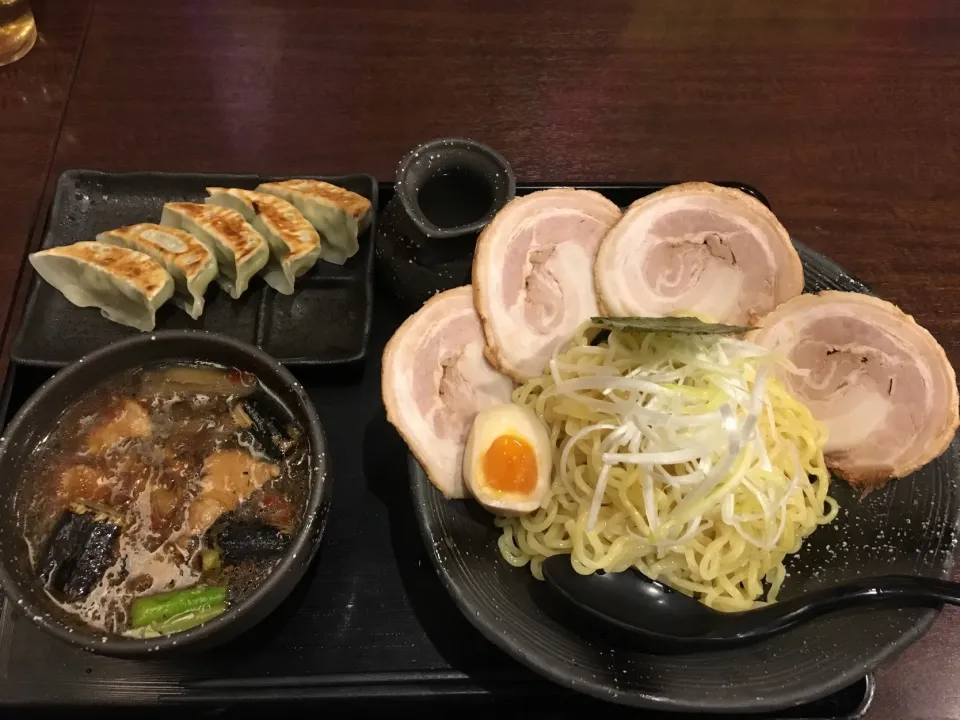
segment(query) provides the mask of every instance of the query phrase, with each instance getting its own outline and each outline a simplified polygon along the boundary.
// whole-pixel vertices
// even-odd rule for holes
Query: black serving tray
[[[362,375],[342,373],[331,367],[297,371],[319,411],[328,438],[336,481],[331,513],[319,557],[290,597],[266,621],[224,647],[200,654],[144,661],[123,660],[87,654],[46,635],[7,603],[0,617],[0,713],[54,706],[100,706],[99,718],[135,705],[139,715],[169,717],[169,705],[207,710],[275,706],[276,702],[319,704],[329,717],[380,712],[457,712],[459,716],[489,719],[491,710],[508,716],[553,717],[592,712],[612,718],[637,717],[637,710],[608,704],[555,686],[503,655],[465,620],[440,584],[420,538],[409,491],[405,445],[386,421],[380,397],[380,358],[383,346],[405,315],[379,286],[374,307],[368,357]],[[824,700],[779,713],[753,716],[759,718],[862,718],[872,698],[873,680],[868,676]],[[11,365],[0,398],[0,419],[7,421],[52,370],[16,362]],[[595,187],[622,205],[663,186],[654,183]],[[646,711],[642,716],[651,720],[700,717]],[[380,197],[386,200],[392,192],[391,184],[380,184]],[[520,194],[544,186],[528,184],[517,187]]]
[[[297,280],[295,293],[289,297],[278,294],[257,277],[243,297],[234,301],[213,282],[208,291],[204,314],[196,321],[169,302],[157,312],[157,330],[187,328],[217,331],[257,345],[289,366],[315,366],[356,363],[365,357],[372,313],[372,257],[378,207],[378,185],[372,176],[359,174],[337,177],[315,177],[352,190],[371,200],[374,222],[360,237],[360,251],[342,266],[321,262]],[[93,240],[99,232],[137,222],[158,222],[164,203],[171,201],[203,201],[208,186],[255,188],[259,183],[280,178],[251,175],[141,172],[113,173],[85,170],[69,170],[61,174],[47,220],[42,248],[66,245],[82,240]],[[12,360],[22,365],[59,368],[114,340],[135,334],[139,331],[108,321],[94,308],[76,308],[54,289],[34,274],[22,322],[12,349]]]

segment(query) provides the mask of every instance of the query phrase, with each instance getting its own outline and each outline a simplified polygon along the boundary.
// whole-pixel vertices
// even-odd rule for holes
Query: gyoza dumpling
[[[371,204],[367,198],[338,186],[321,181],[304,179],[292,179],[287,181],[262,183],[256,190],[282,198],[293,204],[324,237],[323,260],[341,265],[358,251],[358,233],[366,228],[369,223]]]
[[[186,311],[194,319],[199,318],[204,308],[204,294],[209,284],[218,274],[218,266],[212,250],[185,231],[152,223],[141,223],[100,233],[97,237],[98,241],[143,252],[161,263],[174,280],[175,290],[173,302]]]
[[[289,179],[289,180],[266,183],[261,184],[257,189],[263,192],[267,192],[281,196],[285,194],[303,199],[305,204],[309,201],[334,205],[340,208],[356,221],[359,231],[363,232],[369,224],[372,204],[370,200],[359,194],[328,182],[312,179]]]
[[[233,188],[210,187],[206,190],[211,195],[206,199],[207,203],[237,211],[266,239],[270,249],[271,259],[261,273],[268,284],[282,294],[289,295],[293,293],[295,279],[314,266],[321,254],[320,238],[315,229],[293,205],[275,196],[248,190]]]
[[[29,257],[32,266],[43,279],[58,290],[72,303],[80,307],[99,307],[103,316],[113,321],[145,331],[154,330],[156,310],[174,294],[174,280],[161,264],[146,254],[125,248],[84,240],[69,246],[52,248],[33,253]]]
[[[220,272],[218,283],[236,300],[247,290],[250,279],[267,264],[270,254],[268,246],[263,237],[235,211],[207,204],[186,202],[165,203],[160,221],[162,225],[182,229],[194,236],[214,252]]]

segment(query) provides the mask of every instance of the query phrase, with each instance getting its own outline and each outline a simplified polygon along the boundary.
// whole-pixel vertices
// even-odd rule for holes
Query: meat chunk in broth
[[[148,411],[140,402],[130,398],[122,398],[116,403],[107,421],[94,428],[88,436],[87,445],[89,451],[94,454],[100,454],[109,450],[118,443],[125,439],[149,437],[152,432],[152,425]]]
[[[221,515],[232,511],[252,493],[260,488],[267,482],[278,477],[281,471],[276,464],[259,460],[245,450],[224,450],[213,453],[205,459],[200,491],[190,507],[188,514],[188,527],[191,534],[202,535]]]
[[[161,486],[152,489],[150,494],[151,526],[154,531],[168,528],[176,513],[180,499],[180,495],[176,490]]]
[[[60,474],[57,487],[59,500],[65,506],[75,503],[95,501],[107,501],[111,493],[110,487],[101,471],[94,467],[87,465],[78,464],[66,467]]]
[[[57,507],[65,507],[73,503],[92,503],[119,511],[127,511],[157,472],[152,464],[140,455],[131,453],[117,453],[112,457],[95,459],[92,464],[84,463],[66,466],[60,473],[57,483]]]

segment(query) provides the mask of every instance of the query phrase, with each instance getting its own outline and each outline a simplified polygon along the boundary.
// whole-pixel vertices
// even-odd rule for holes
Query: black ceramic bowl
[[[564,614],[543,583],[532,578],[528,568],[512,568],[499,555],[493,518],[474,502],[447,500],[430,484],[418,463],[411,458],[411,479],[415,510],[428,551],[442,582],[466,618],[502,650],[560,685],[614,702],[650,709],[693,712],[753,713],[793,707],[843,689],[919,637],[935,619],[938,610],[923,608],[855,610],[824,616],[766,641],[727,650],[670,655],[636,648],[600,635],[581,621]],[[854,578],[898,573],[950,578],[960,523],[960,440],[956,439],[942,456],[909,476],[892,482],[865,497],[837,478],[829,490],[841,509],[836,521],[817,529],[787,562],[787,576],[780,595],[785,598]],[[826,257],[796,243],[804,267],[807,292],[830,289],[868,293],[867,288]]]
[[[302,387],[281,364],[257,348],[227,336],[200,331],[185,330],[148,333],[113,343],[88,355],[54,375],[26,403],[0,437],[0,573],[0,583],[9,602],[46,632],[90,651],[115,656],[134,657],[180,650],[208,648],[232,639],[264,618],[284,599],[302,577],[318,549],[328,513],[332,482],[328,473],[324,436],[316,411]],[[64,409],[93,386],[122,371],[153,363],[176,360],[213,362],[252,372],[289,410],[306,431],[310,446],[312,485],[302,525],[282,559],[262,584],[245,600],[218,617],[194,629],[156,639],[133,639],[98,631],[57,607],[48,597],[30,564],[26,543],[18,522],[17,497],[24,466],[37,444],[50,430]]]
[[[378,270],[388,289],[405,305],[415,310],[436,293],[469,283],[474,250],[479,235],[505,205],[514,198],[516,191],[515,175],[506,159],[493,149],[479,142],[462,138],[439,138],[418,146],[400,162],[395,176],[394,193],[380,216],[375,243]]]

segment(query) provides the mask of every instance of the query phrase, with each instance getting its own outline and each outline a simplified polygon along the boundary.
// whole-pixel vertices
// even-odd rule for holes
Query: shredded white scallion
[[[597,325],[581,326],[571,343],[554,351],[545,374],[516,390],[513,401],[532,407],[546,424],[555,443],[555,475],[550,494],[530,517],[499,518],[501,554],[512,564],[530,564],[535,576],[545,556],[567,552],[578,572],[615,571],[634,566],[721,610],[744,609],[759,601],[765,579],[772,585],[766,600],[774,599],[784,576],[783,561],[815,527],[835,517],[837,505],[827,497],[829,477],[823,462],[824,431],[771,374],[773,367],[788,375],[801,372],[784,359],[736,338],[611,331],[605,341],[593,345]]]

